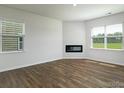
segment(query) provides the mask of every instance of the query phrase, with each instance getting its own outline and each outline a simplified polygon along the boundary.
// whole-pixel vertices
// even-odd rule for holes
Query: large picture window
[[[9,52],[18,51],[22,51],[23,49],[24,44],[23,46],[24,42],[23,44],[24,40],[24,23],[21,23],[10,21],[1,20],[0,23],[1,28],[0,35],[0,39],[1,47],[0,48],[1,52]]]
[[[93,28],[92,33],[92,44],[93,48],[104,48],[104,35],[105,37],[104,31],[104,27],[96,27],[98,28]]]
[[[123,25],[121,24],[116,24],[114,25],[110,25],[98,27],[93,28],[91,34],[92,39],[91,46],[93,48],[98,48],[113,49],[123,49]]]

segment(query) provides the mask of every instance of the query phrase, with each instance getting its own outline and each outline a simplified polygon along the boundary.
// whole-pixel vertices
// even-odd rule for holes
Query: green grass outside
[[[107,46],[107,48],[114,49],[122,49],[122,44],[120,43],[108,43]],[[93,43],[93,48],[104,48],[104,44],[102,43]]]

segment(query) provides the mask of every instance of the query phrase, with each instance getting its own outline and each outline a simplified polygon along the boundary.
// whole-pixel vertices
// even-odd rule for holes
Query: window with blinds
[[[24,44],[23,46],[23,44],[24,40],[23,42],[24,38],[23,40],[24,36],[24,23],[19,23],[11,21],[1,21],[1,31],[2,29],[1,34],[1,39],[0,37],[2,46],[1,48],[3,49],[1,49],[3,53],[4,52],[18,51],[22,51],[23,49]]]

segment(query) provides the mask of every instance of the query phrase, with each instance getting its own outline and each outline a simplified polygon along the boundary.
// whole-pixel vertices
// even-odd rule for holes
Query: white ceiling
[[[120,12],[124,12],[124,4],[113,4],[115,5],[111,4],[79,4],[76,6],[71,5],[73,4],[21,4],[23,5],[16,4],[12,4],[10,5],[4,5],[6,6],[14,8],[19,9],[26,11],[32,12],[40,15],[43,16],[49,17],[62,20],[67,21],[80,21],[87,20],[100,17],[106,16],[107,13],[110,12],[113,14],[120,13]]]

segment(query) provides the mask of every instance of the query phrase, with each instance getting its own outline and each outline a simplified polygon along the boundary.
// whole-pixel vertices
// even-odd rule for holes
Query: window
[[[106,26],[107,42],[107,48],[114,49],[122,49],[123,45],[122,40],[123,42],[122,38],[123,40],[123,36],[122,33],[123,35],[122,24],[117,24],[115,25]]]
[[[94,48],[98,48],[113,49],[123,49],[123,28],[122,24],[116,24],[114,25],[109,25],[100,27],[96,27],[92,29],[92,33],[91,37],[92,37],[91,47]]]
[[[3,19],[0,23],[1,27],[0,38],[1,47],[0,48],[1,52],[7,52],[18,51],[22,51],[23,50],[23,46],[25,45],[23,45],[24,39],[23,40],[24,36],[24,24],[23,23],[19,23],[10,21],[3,21]]]
[[[92,40],[93,44],[92,42],[93,46],[92,44],[93,48],[104,48],[104,35],[105,37],[104,31],[104,27],[96,27],[98,28],[93,28],[92,35]]]

